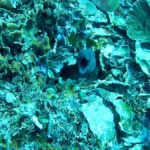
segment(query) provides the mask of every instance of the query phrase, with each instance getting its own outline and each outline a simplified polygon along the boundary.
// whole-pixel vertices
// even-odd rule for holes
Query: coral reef
[[[150,119],[150,53],[150,0],[144,0],[79,0],[0,0],[0,150],[101,150],[122,150],[126,149],[135,150],[149,149],[150,141],[149,135],[150,127],[149,123]]]

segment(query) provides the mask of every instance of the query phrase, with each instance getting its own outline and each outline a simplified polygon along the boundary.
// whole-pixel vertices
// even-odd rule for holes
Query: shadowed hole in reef
[[[67,65],[66,63],[60,73],[60,76],[65,80],[69,79],[78,80],[80,77],[80,75],[78,71],[78,65],[77,64],[75,65],[67,66]]]
[[[60,75],[63,79],[64,80],[70,79],[75,80],[79,80],[81,78],[86,78],[87,80],[91,80],[93,81],[98,79],[103,80],[105,79],[108,74],[109,73],[104,72],[103,72],[99,66],[100,66],[99,61],[99,52],[97,52],[95,53],[96,59],[96,67],[95,71],[89,74],[83,75],[82,76],[79,72],[78,63],[77,64],[68,66],[67,64],[64,64],[64,66],[61,71],[60,74]],[[88,61],[85,59],[84,58],[81,62],[81,66],[82,68],[86,68],[87,64],[88,66]],[[108,65],[108,72],[109,72],[110,68]]]
[[[73,65],[71,66],[66,66],[61,70],[60,75],[63,79],[64,80],[70,79],[75,80],[79,80],[81,78],[86,78],[88,80],[94,80],[101,79],[101,80],[105,79],[105,78],[107,75],[107,73],[103,72],[100,70],[98,72],[95,78],[95,75],[93,75],[93,78],[91,74],[83,75],[80,74],[78,70],[78,65]]]

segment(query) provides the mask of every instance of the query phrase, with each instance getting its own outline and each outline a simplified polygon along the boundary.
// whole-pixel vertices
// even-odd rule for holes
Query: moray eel
[[[96,61],[95,54],[92,49],[93,48],[88,48],[90,49],[85,49],[80,51],[78,57],[78,69],[80,74],[83,75],[89,74],[93,72],[94,72],[94,71],[96,67]]]

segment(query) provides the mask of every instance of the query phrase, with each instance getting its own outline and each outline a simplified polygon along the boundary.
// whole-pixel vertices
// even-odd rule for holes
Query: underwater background
[[[150,0],[0,0],[0,150],[150,150]]]

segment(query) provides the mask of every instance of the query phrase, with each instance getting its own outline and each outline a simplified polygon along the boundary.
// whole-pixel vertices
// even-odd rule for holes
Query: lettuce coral
[[[120,0],[92,0],[95,5],[99,8],[104,11],[113,11],[119,6]]]
[[[127,28],[127,34],[131,39],[136,40],[145,41],[143,42],[148,41],[149,41],[150,37],[150,9],[147,2],[146,1],[142,1],[138,0],[131,8],[128,14],[127,21],[128,30]]]

